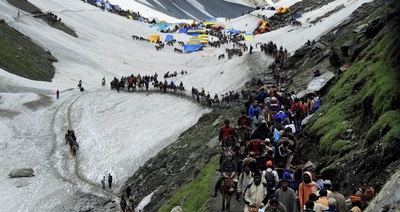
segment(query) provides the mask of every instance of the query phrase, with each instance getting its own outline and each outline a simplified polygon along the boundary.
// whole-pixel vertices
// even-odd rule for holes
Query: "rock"
[[[372,38],[379,33],[381,29],[385,26],[385,22],[384,21],[381,17],[377,17],[369,22],[367,27],[365,33],[368,38]]]
[[[172,210],[171,208],[171,212],[183,212],[182,208],[179,206],[174,207]]]
[[[315,92],[319,91],[325,87],[328,82],[332,80],[335,76],[332,72],[328,71],[327,71],[320,76],[313,79],[309,83],[306,89],[301,91],[297,94],[297,97],[301,98],[308,94],[311,94]]]
[[[354,41],[353,40],[349,40],[345,42],[340,48],[343,56],[347,56],[345,57],[349,56],[349,51],[354,44]]]
[[[353,33],[357,34],[362,33],[364,33],[366,28],[367,28],[368,24],[361,24],[363,25],[359,25],[355,30],[354,28]]]
[[[301,125],[303,126],[307,125],[309,121],[314,114],[312,114],[308,116],[302,120]]]
[[[331,65],[332,66],[336,67],[340,67],[341,65],[345,63],[345,59],[342,54],[340,50],[337,48],[332,47],[329,56],[329,61]]]
[[[24,168],[20,169],[14,169],[10,172],[9,176],[12,178],[29,177],[35,176],[34,175],[34,170],[31,168]]]

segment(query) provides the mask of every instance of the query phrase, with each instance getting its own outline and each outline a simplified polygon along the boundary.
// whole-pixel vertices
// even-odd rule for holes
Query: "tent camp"
[[[173,35],[166,35],[165,42],[173,41]]]
[[[247,33],[243,34],[244,38],[246,41],[253,40],[254,38],[254,37],[253,33]]]
[[[190,29],[185,32],[189,35],[201,34],[205,34],[206,32],[206,30],[198,30]]]
[[[188,53],[193,52],[198,50],[202,50],[203,44],[185,44],[184,47],[184,51]]]
[[[152,35],[148,37],[148,40],[151,42],[158,43],[160,40],[160,36],[158,35]]]
[[[279,7],[275,14],[284,14],[288,12],[290,12],[289,8],[287,7]]]

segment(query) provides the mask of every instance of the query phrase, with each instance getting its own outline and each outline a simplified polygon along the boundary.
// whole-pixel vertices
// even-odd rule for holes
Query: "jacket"
[[[264,207],[268,201],[270,193],[268,185],[264,183],[260,183],[259,185],[255,185],[254,183],[250,184],[246,187],[244,198],[245,206],[244,211],[247,212],[249,211],[249,206],[256,204],[258,204]]]

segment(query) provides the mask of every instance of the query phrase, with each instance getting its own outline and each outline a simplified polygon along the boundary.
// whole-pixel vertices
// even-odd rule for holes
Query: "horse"
[[[234,187],[235,187],[233,179],[230,177],[226,177],[222,182],[221,186],[220,191],[222,195],[222,210],[223,212],[226,208],[228,211],[229,212],[230,210],[230,205],[231,197],[235,191]]]
[[[79,150],[79,145],[76,140],[76,138],[73,131],[72,130],[68,130],[66,135],[65,136],[66,144],[69,144],[73,155],[74,156],[76,155],[78,148]]]

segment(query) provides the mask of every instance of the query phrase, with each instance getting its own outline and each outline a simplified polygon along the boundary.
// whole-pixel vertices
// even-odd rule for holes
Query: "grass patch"
[[[46,51],[39,46],[32,42],[30,38],[25,36],[14,29],[10,27],[5,23],[0,23],[0,67],[5,70],[13,74],[26,78],[33,80],[45,81],[49,81],[53,78],[55,73],[55,69],[52,63],[48,58],[53,57],[46,52]]]
[[[400,137],[400,111],[396,110],[394,111],[388,111],[381,116],[378,120],[368,132],[365,139],[366,141],[365,145],[368,145],[376,141],[381,140],[383,145],[382,148],[383,151],[388,148],[391,144],[391,142],[396,142]]]
[[[206,207],[209,200],[210,195],[209,190],[209,184],[212,179],[214,175],[215,169],[217,167],[219,160],[219,156],[215,156],[207,166],[205,166],[194,180],[180,188],[171,199],[171,200],[167,202],[157,211],[162,212],[169,212],[172,208],[176,206],[180,206],[184,211],[206,211]]]
[[[395,140],[392,138],[400,137],[400,117],[397,109],[400,102],[400,85],[399,58],[397,52],[400,47],[400,40],[397,36],[396,31],[394,30],[388,32],[382,32],[377,35],[377,43],[373,48],[369,47],[362,52],[358,61],[354,64],[343,74],[338,82],[329,92],[324,99],[324,105],[321,106],[322,117],[312,117],[310,132],[321,140],[319,150],[321,154],[328,153],[339,152],[342,150],[349,150],[356,146],[352,144],[346,144],[345,140],[340,140],[340,134],[353,126],[362,126],[366,124],[365,117],[373,121],[378,120],[369,131],[365,137],[367,145],[382,138],[383,140],[383,149],[389,146],[389,142]]]

